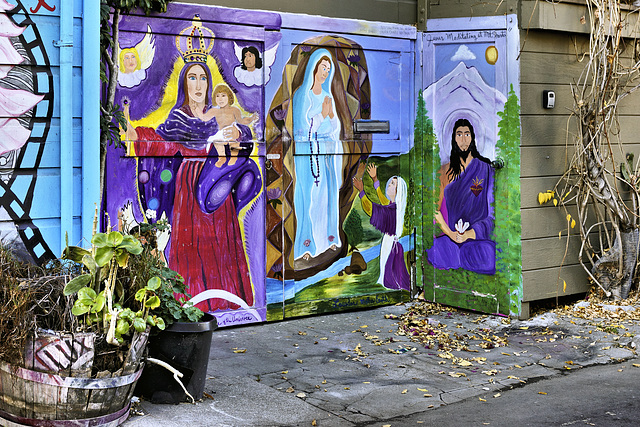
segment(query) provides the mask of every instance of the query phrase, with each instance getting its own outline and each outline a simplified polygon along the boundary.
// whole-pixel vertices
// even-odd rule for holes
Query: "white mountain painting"
[[[427,87],[423,92],[425,102],[429,117],[433,120],[434,128],[440,147],[440,156],[443,165],[448,162],[451,149],[452,126],[459,118],[467,118],[473,125],[476,137],[476,145],[480,154],[492,160],[495,159],[495,146],[498,136],[498,127],[499,117],[496,113],[503,110],[506,99],[505,95],[487,84],[474,66],[467,67],[464,62],[460,62],[455,69]]]

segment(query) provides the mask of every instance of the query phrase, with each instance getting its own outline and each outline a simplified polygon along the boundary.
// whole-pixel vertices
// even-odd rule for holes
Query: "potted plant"
[[[153,224],[146,223],[135,225],[132,229],[134,234],[139,234],[144,249],[140,257],[135,260],[140,263],[139,273],[148,268],[144,274],[160,278],[161,284],[156,293],[160,300],[160,306],[153,312],[166,323],[166,329],[152,333],[148,345],[148,360],[154,363],[147,363],[134,393],[155,403],[177,403],[191,399],[192,402],[202,396],[204,390],[213,330],[217,327],[216,319],[212,315],[204,313],[189,301],[191,297],[187,292],[184,280],[180,274],[170,269],[165,263],[157,244],[157,236],[167,232],[168,224],[163,219]],[[179,374],[176,379],[176,369]]]
[[[116,425],[125,421],[128,415],[130,399],[144,364],[143,356],[151,325],[164,329],[164,319],[152,313],[161,304],[157,293],[161,285],[160,277],[143,278],[131,273],[131,261],[144,252],[141,243],[133,236],[114,231],[107,233],[94,233],[91,250],[67,245],[62,258],[49,264],[59,268],[52,272],[50,267],[39,272],[36,267],[20,266],[7,255],[8,251],[0,252],[0,261],[2,265],[0,337],[11,351],[0,352],[0,416],[18,425],[70,420],[88,425],[111,423]]]

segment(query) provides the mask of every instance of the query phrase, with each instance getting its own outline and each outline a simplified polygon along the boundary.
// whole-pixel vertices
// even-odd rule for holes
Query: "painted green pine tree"
[[[433,127],[433,123],[428,114],[422,92],[419,92],[414,127],[414,136],[415,170],[413,174],[416,186],[415,199],[416,230],[418,267],[417,278],[419,288],[425,281],[423,268],[427,268],[429,264],[423,259],[426,249],[432,246],[434,235],[434,214],[436,207],[440,179],[438,171],[440,164],[439,148]],[[426,284],[432,286],[433,274],[427,274]]]
[[[500,118],[499,125],[499,140],[497,146],[497,156],[504,160],[505,167],[497,172],[494,194],[507,195],[507,197],[497,197],[495,201],[495,220],[494,239],[497,245],[496,275],[499,283],[509,283],[509,309],[511,314],[517,315],[520,311],[520,303],[522,296],[521,236],[520,190],[520,109],[517,97],[511,85],[507,101],[502,112],[497,112]]]

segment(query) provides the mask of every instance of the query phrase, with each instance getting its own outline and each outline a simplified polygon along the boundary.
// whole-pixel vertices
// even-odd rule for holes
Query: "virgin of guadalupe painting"
[[[325,49],[318,49],[312,54],[306,67],[303,83],[293,95],[293,121],[296,150],[297,158],[295,164],[296,179],[294,193],[294,201],[297,223],[294,247],[294,259],[302,258],[308,260],[321,254],[328,250],[336,251],[342,245],[339,233],[338,190],[342,184],[341,179],[342,163],[340,134],[341,124],[336,111],[335,102],[331,93],[331,83],[335,74],[335,68],[329,52]]]
[[[342,226],[355,198],[352,182],[359,165],[364,164],[371,150],[371,135],[353,135],[353,121],[370,118],[371,100],[369,74],[365,54],[361,46],[346,38],[331,36],[318,36],[304,41],[294,48],[286,65],[282,83],[273,97],[267,118],[267,153],[282,153],[282,161],[275,161],[267,174],[267,191],[283,191],[283,218],[273,209],[267,208],[267,277],[275,277],[283,268],[288,276],[300,281],[326,269],[339,259],[347,255],[348,243]],[[349,60],[350,55],[359,57],[357,62]]]
[[[252,149],[252,129],[241,120],[221,122],[213,94],[214,83],[211,64],[215,64],[209,54],[213,45],[212,32],[196,18],[191,26],[182,31],[175,41],[183,64],[177,79],[177,98],[166,119],[155,127],[130,125],[126,133],[130,154],[140,157],[171,156],[178,159],[179,165],[175,178],[175,190],[172,200],[161,200],[158,204],[171,205],[171,233],[168,249],[168,265],[184,277],[188,292],[199,300],[197,306],[205,311],[248,308],[254,304],[254,294],[239,221],[240,210],[255,202],[261,190],[261,179],[258,167],[248,154]],[[240,153],[233,164],[217,162],[224,155],[207,142],[213,137],[241,144]],[[153,199],[152,192],[166,179],[160,169],[150,168],[143,180],[139,180],[142,193],[146,193],[147,206]],[[125,115],[129,116],[129,109],[134,101],[130,101],[125,110]],[[206,294],[208,299],[197,298],[201,294]]]

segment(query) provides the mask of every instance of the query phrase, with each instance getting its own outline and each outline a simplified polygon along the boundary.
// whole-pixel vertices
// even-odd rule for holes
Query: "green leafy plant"
[[[73,315],[84,317],[85,324],[89,326],[95,323],[98,328],[102,326],[107,331],[106,338],[109,344],[120,345],[124,343],[123,335],[128,335],[132,328],[139,332],[145,331],[147,325],[164,329],[165,325],[164,318],[149,314],[149,311],[160,307],[160,299],[156,293],[161,286],[161,278],[151,277],[144,286],[137,289],[128,286],[129,293],[135,291],[133,300],[137,302],[135,309],[122,306],[126,301],[125,289],[118,277],[118,269],[128,269],[130,257],[142,254],[143,248],[139,240],[131,235],[124,235],[116,230],[108,233],[95,233],[92,239],[92,250],[67,245],[62,257],[81,264],[86,272],[69,281],[64,290],[64,296],[78,294],[72,310]],[[114,303],[114,297],[119,297],[118,301]],[[127,283],[135,285],[135,280]]]
[[[186,286],[183,276],[168,267],[162,259],[157,244],[157,236],[169,228],[168,222],[162,219],[154,223],[142,223],[137,225],[132,229],[132,233],[139,238],[142,243],[143,252],[133,260],[132,272],[139,277],[159,277],[161,286],[155,291],[160,300],[160,306],[153,312],[168,325],[174,322],[198,322],[204,313],[190,302],[191,295],[186,291]]]
[[[186,286],[184,282],[184,278],[176,272],[164,266],[157,271],[162,282],[162,286],[158,290],[158,294],[161,304],[156,314],[164,319],[167,324],[175,322],[198,322],[204,314],[201,310],[188,301],[191,297],[186,291]],[[175,294],[181,295],[176,299]]]

